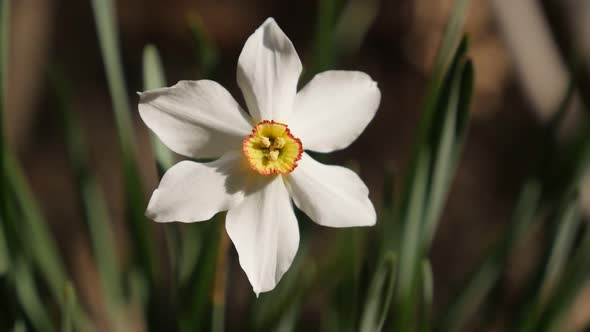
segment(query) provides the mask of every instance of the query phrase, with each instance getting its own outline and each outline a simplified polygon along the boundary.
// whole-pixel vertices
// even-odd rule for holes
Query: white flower
[[[380,101],[380,92],[375,82],[365,73],[350,71],[328,71],[317,75],[297,94],[296,87],[303,67],[293,45],[273,19],[269,18],[248,39],[238,61],[237,82],[244,95],[250,115],[249,116],[221,85],[210,80],[182,81],[172,87],[147,91],[140,94],[139,112],[144,122],[172,150],[182,155],[195,158],[219,158],[209,163],[182,161],[167,171],[151,198],[146,215],[158,222],[191,222],[209,220],[215,213],[228,210],[225,228],[239,255],[239,260],[256,294],[273,289],[292,263],[299,245],[299,231],[291,200],[317,224],[333,227],[370,226],[376,223],[376,213],[368,197],[368,189],[355,173],[343,167],[322,165],[302,150],[329,152],[345,148],[357,138],[374,116]]]

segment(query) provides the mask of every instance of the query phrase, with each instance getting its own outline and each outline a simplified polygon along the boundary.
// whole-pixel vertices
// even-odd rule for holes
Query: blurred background
[[[158,183],[148,132],[137,113],[137,97],[133,92],[143,90],[142,57],[145,44],[157,46],[169,86],[180,80],[215,79],[224,86],[243,104],[235,79],[237,59],[246,38],[270,15],[292,40],[304,64],[304,83],[313,73],[330,68],[366,71],[379,85],[383,98],[375,119],[351,148],[330,155],[329,163],[353,166],[370,187],[372,201],[381,209],[387,169],[402,177],[408,166],[433,63],[452,4],[452,0],[342,0],[333,9],[320,1],[222,0],[115,0],[122,58],[137,137],[137,152],[145,195],[149,195]],[[470,113],[471,121],[460,162],[430,253],[434,282],[433,316],[444,311],[464,280],[495,242],[510,220],[521,188],[532,168],[540,147],[543,129],[563,102],[574,68],[580,85],[573,92],[566,116],[558,128],[558,142],[570,139],[585,121],[584,100],[589,100],[590,60],[590,2],[586,0],[471,0],[464,29],[470,37],[470,55],[475,67],[474,97]],[[116,240],[116,252],[124,263],[129,253],[128,230],[125,224],[125,198],[116,128],[90,1],[66,0],[13,0],[5,120],[8,142],[16,152],[57,243],[81,301],[98,323],[106,314],[92,253],[77,199],[74,173],[68,162],[66,145],[50,73],[58,72],[70,85],[71,108],[80,118],[92,166],[105,197]],[[545,250],[540,240],[551,230],[540,227],[529,233],[512,252],[487,309],[476,309],[461,331],[505,331],[513,320],[529,280]],[[237,331],[247,311],[243,308],[253,293],[231,247],[229,285],[227,296],[227,330]],[[560,331],[578,331],[590,324],[590,283],[576,291],[576,300],[560,326]],[[304,298],[300,318],[313,331],[322,325],[326,289]],[[309,250],[315,255],[324,255],[326,244],[338,239],[339,230],[325,229],[307,222]],[[316,46],[323,41],[320,13],[333,13],[334,28],[330,37],[335,46],[326,48]],[[210,45],[209,57],[199,56],[190,27],[196,24]],[[590,211],[590,176],[586,176],[588,184],[581,189],[581,205],[586,217]],[[161,225],[155,225],[157,237],[165,243]],[[145,330],[139,317],[131,330]]]

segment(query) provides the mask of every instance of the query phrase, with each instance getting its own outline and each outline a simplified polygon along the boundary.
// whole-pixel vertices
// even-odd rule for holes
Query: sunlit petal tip
[[[225,226],[228,234],[238,253],[240,265],[246,274],[253,290],[257,294],[274,289],[293,262],[299,246],[299,230],[297,220],[287,191],[282,178],[278,176],[269,181],[263,188],[246,196],[241,204],[230,210],[227,214]]]
[[[208,220],[219,212],[228,210],[239,204],[243,198],[243,191],[239,190],[241,186],[241,170],[239,165],[240,153],[228,153],[217,160],[209,163],[199,163],[191,161],[183,161],[175,165],[167,171],[162,179],[158,188],[153,193],[146,211],[147,217],[157,222],[195,222]]]
[[[297,169],[286,177],[286,184],[295,205],[309,216],[317,224],[330,227],[352,227],[373,226],[376,222],[376,212],[374,206],[370,200],[368,188],[356,173],[344,167],[321,164],[308,155],[304,153]]]
[[[157,202],[159,198],[159,192],[157,188],[152,194],[145,212],[145,216],[151,220],[162,223],[166,222],[170,222],[173,220],[164,220],[158,212],[158,210],[154,207],[158,204]]]
[[[268,17],[263,23],[261,26],[265,26],[269,24],[277,24],[275,19],[272,17]]]
[[[376,82],[366,73],[358,71],[347,71],[335,70],[321,73],[315,76],[296,96],[291,118],[288,122],[289,126],[303,141],[307,150],[325,153],[343,149],[347,147],[359,137],[374,117],[381,101],[381,93]]]
[[[291,112],[299,78],[303,68],[298,55],[291,41],[274,20],[269,18],[248,38],[238,59],[237,74],[237,81],[253,119],[257,122],[264,120],[285,120]]]
[[[140,99],[138,107],[140,116],[145,124],[161,139],[163,143],[176,153],[193,158],[216,158],[233,149],[239,149],[241,141],[250,131],[252,125],[249,117],[225,88],[213,81],[206,80],[198,81],[181,81],[171,87],[151,90],[140,93]]]

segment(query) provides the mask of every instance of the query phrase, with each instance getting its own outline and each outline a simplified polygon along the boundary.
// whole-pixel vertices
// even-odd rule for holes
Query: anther
[[[278,149],[282,149],[286,143],[284,139],[285,138],[279,137],[275,139],[273,144],[273,148]]]
[[[261,138],[261,143],[262,147],[267,148],[269,148],[271,145],[271,143],[268,137],[264,136],[262,137]]]
[[[269,160],[274,161],[276,161],[278,158],[279,154],[279,150],[271,150],[268,154],[267,156]]]

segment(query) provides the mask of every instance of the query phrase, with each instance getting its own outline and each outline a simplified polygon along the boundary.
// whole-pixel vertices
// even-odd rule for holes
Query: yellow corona
[[[243,152],[251,168],[252,169],[263,175],[282,174],[290,173],[297,167],[297,163],[301,158],[303,150],[302,144],[300,140],[292,135],[287,125],[273,121],[262,121],[253,128],[252,133],[243,140]]]

